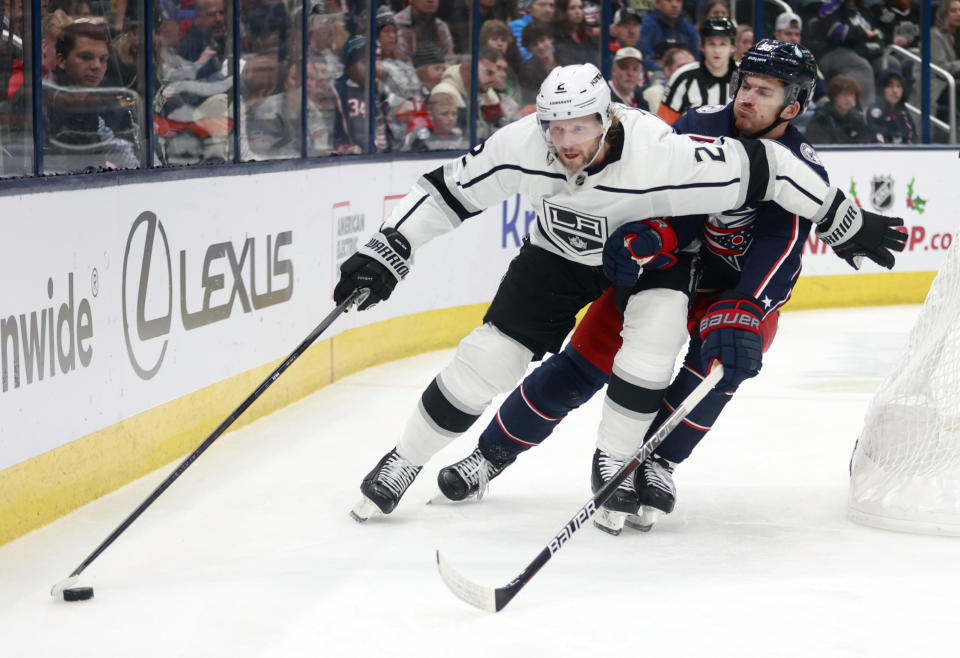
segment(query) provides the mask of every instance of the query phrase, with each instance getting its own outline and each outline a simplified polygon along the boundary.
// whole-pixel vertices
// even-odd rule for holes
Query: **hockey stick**
[[[80,574],[107,548],[211,445],[246,409],[250,407],[275,380],[345,311],[352,305],[362,303],[369,293],[369,289],[363,288],[355,291],[324,318],[319,324],[217,428],[192,452],[175,469],[67,578],[60,581],[51,588],[51,596],[59,596],[76,583]]]
[[[613,494],[616,489],[643,461],[649,457],[670,433],[700,402],[723,376],[723,368],[718,362],[702,381],[675,410],[643,445],[634,457],[621,468],[576,514],[554,537],[519,575],[506,585],[495,589],[474,583],[457,571],[443,558],[438,550],[436,554],[438,567],[441,577],[450,590],[461,599],[474,606],[489,612],[500,612],[567,541],[594,515],[599,507]]]

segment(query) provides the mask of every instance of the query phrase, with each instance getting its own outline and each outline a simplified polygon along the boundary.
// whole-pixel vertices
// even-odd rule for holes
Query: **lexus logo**
[[[156,375],[163,361],[168,345],[168,336],[171,326],[173,295],[173,274],[169,244],[162,224],[153,212],[147,211],[140,214],[134,222],[129,233],[124,253],[122,291],[122,313],[124,337],[130,363],[139,377],[147,381]],[[150,288],[151,274],[157,279],[165,273],[165,287],[160,283]],[[155,247],[163,249],[161,262],[154,266]],[[148,319],[148,295],[152,312],[161,311],[159,315]],[[135,334],[131,334],[131,315],[135,318]],[[158,230],[163,245],[155,243]],[[161,343],[151,344],[151,340],[164,337]],[[140,265],[138,273],[135,266],[138,260]]]

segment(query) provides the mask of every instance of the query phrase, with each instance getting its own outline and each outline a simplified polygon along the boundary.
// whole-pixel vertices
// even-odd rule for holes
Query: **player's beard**
[[[593,159],[597,152],[603,144],[597,140],[589,143],[580,144],[562,149],[557,149],[558,158],[565,168],[571,171],[576,171],[584,168]],[[573,155],[575,152],[577,157],[572,159],[567,157],[567,154]]]

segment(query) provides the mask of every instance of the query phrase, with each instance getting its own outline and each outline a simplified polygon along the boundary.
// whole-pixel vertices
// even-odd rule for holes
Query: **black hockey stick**
[[[58,596],[75,584],[80,574],[134,522],[206,449],[210,447],[231,424],[264,393],[271,384],[345,311],[352,305],[362,303],[369,293],[369,289],[363,288],[355,291],[324,318],[320,323],[216,429],[193,451],[175,469],[69,576],[55,584],[51,590],[51,596]],[[88,593],[92,596],[92,590]]]
[[[649,457],[669,434],[699,403],[723,376],[722,366],[718,363],[643,445],[631,461],[627,462],[577,513],[521,573],[505,586],[496,588],[485,587],[469,580],[457,571],[443,558],[438,550],[436,554],[439,571],[442,579],[453,593],[468,603],[489,612],[500,612],[551,558],[596,512],[599,507],[613,494],[616,489],[643,461]]]

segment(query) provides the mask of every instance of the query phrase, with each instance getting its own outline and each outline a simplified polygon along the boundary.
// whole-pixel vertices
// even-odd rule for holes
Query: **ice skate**
[[[361,482],[361,491],[363,497],[350,512],[353,519],[362,523],[378,512],[389,514],[395,509],[400,499],[419,473],[422,467],[413,464],[399,455],[393,448]]]
[[[465,458],[440,470],[438,474],[437,482],[441,492],[447,499],[454,501],[461,501],[471,496],[481,499],[485,493],[490,481],[501,473],[511,462],[499,466],[488,461],[478,447]]]
[[[676,491],[672,476],[676,464],[655,454],[650,457],[637,469],[636,490],[641,507],[637,513],[629,516],[625,522],[626,526],[645,532],[649,531],[661,515],[672,513],[676,500]]]
[[[634,473],[631,473],[617,488],[614,492],[598,510],[594,518],[594,526],[603,531],[615,536],[621,533],[627,515],[638,513],[639,503],[634,482]],[[591,481],[592,489],[595,494],[608,482],[613,478],[626,462],[613,456],[598,448],[593,455]]]

